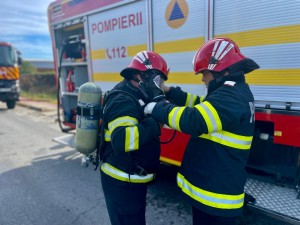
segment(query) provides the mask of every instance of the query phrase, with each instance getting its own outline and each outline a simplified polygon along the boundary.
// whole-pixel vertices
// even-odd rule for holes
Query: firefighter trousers
[[[113,178],[107,175],[101,170],[101,179],[102,187],[105,199],[110,220],[112,225],[145,225],[146,221],[145,217],[146,205],[147,183],[136,183],[124,182]]]

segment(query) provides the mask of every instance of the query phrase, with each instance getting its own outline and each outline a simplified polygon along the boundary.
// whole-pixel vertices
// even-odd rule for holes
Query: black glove
[[[142,79],[143,80],[139,81],[139,86],[141,91],[149,103],[150,102],[158,102],[166,99],[165,92],[164,94],[163,88],[162,90],[164,80],[163,79],[160,74],[159,75],[156,71],[150,70],[140,75]]]
[[[156,102],[161,101],[166,99],[165,93],[164,92],[161,88],[161,82],[163,82],[161,77],[159,76],[161,75],[156,75],[154,78],[154,75],[151,83],[150,81],[150,91],[152,95],[152,101]]]

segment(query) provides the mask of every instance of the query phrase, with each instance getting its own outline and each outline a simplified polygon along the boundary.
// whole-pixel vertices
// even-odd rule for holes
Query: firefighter
[[[177,176],[177,184],[192,207],[194,225],[231,225],[236,224],[236,217],[241,215],[244,202],[244,187],[247,177],[245,167],[248,158],[254,131],[254,97],[248,85],[245,81],[246,74],[260,67],[252,60],[244,56],[235,42],[227,38],[220,37],[209,40],[197,51],[192,62],[195,74],[202,74],[202,80],[208,89],[206,95],[200,97],[183,91],[178,87],[163,87],[168,99],[176,104],[166,102],[150,103],[144,109],[145,114],[151,114],[154,119],[169,126],[174,129],[191,135],[185,151],[182,163]]]
[[[144,116],[143,107],[150,102],[163,100],[165,97],[164,93],[161,89],[163,82],[168,78],[169,67],[163,58],[155,52],[147,51],[143,51],[136,54],[127,68],[120,73],[125,79],[116,85],[105,99],[103,122],[105,143],[104,143],[102,161],[100,169],[102,186],[110,219],[112,225],[146,225],[145,216],[147,184],[153,180],[159,165],[160,147],[159,139],[160,133],[160,124],[152,118]]]

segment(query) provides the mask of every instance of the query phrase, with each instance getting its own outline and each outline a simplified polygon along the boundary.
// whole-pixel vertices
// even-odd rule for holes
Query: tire
[[[6,102],[8,110],[9,109],[14,109],[16,104],[16,100],[10,100]]]

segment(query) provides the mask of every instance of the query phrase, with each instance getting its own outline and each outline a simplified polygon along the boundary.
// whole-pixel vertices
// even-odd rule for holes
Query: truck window
[[[16,60],[14,51],[12,47],[8,46],[0,46],[0,66],[13,66],[15,64]]]

